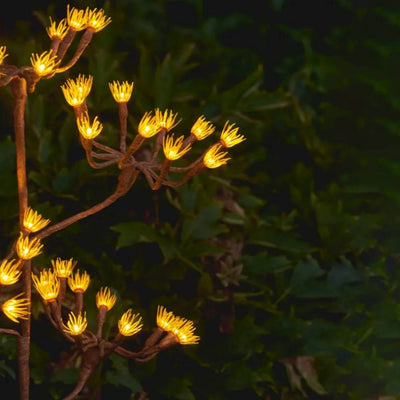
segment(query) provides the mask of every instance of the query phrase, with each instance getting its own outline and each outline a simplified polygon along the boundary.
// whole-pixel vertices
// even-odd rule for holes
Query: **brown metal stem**
[[[25,124],[24,115],[27,96],[27,84],[25,79],[17,78],[11,81],[12,92],[14,100],[13,120],[15,136],[16,156],[17,179],[19,210],[19,216],[20,230],[23,231],[23,225],[24,213],[28,206],[28,192],[27,187],[26,164],[25,129]],[[29,392],[30,370],[29,366],[30,348],[30,341],[31,319],[21,320],[21,336],[17,337],[17,346],[18,368],[20,395],[21,400],[29,400]],[[30,315],[31,283],[31,261],[26,261],[22,267],[22,276],[21,276],[24,293],[29,300],[28,311]]]
[[[47,237],[56,232],[61,230],[78,221],[98,212],[110,205],[117,200],[117,199],[122,196],[115,192],[114,193],[101,202],[90,208],[86,210],[76,214],[57,223],[40,232],[36,237],[40,239]]]
[[[127,124],[128,112],[127,103],[125,102],[120,102],[122,103],[118,103],[119,109],[118,108],[119,113],[120,129],[120,149],[122,153],[125,153],[126,149]]]
[[[65,65],[63,67],[57,68],[56,73],[60,73],[65,71],[71,68],[79,59],[90,42],[93,36],[94,31],[90,29],[87,29],[82,36],[77,49],[72,59]]]

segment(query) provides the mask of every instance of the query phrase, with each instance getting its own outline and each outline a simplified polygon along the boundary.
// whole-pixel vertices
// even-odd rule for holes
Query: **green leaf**
[[[168,107],[173,90],[173,86],[174,80],[172,64],[170,55],[167,55],[161,64],[157,66],[155,73],[154,82],[154,88],[155,102],[156,106],[163,110]]]
[[[183,243],[197,239],[204,239],[216,236],[221,233],[226,232],[226,228],[218,223],[221,217],[222,211],[222,207],[220,203],[216,202],[207,207],[203,208],[198,214],[191,218],[186,217],[183,222],[181,238]]]
[[[129,369],[128,360],[118,356],[114,355],[110,357],[112,364],[112,369],[107,370],[106,375],[106,380],[116,386],[121,386],[130,389],[133,393],[137,393],[143,390],[141,383],[132,375]]]
[[[168,399],[175,400],[195,400],[195,397],[193,393],[190,388],[192,383],[188,379],[182,378],[181,379],[175,378],[171,378],[159,388],[160,393],[165,394]]]
[[[271,256],[266,252],[261,252],[253,256],[247,255],[243,255],[242,258],[244,266],[246,273],[257,276],[262,276],[266,274],[274,273],[278,273],[286,270],[291,267],[290,261],[287,257],[282,255],[278,256]]]
[[[0,169],[2,173],[6,171],[15,171],[16,167],[16,158],[15,160],[16,154],[15,147],[14,143],[11,142],[7,140],[0,142]]]
[[[249,243],[271,248],[285,250],[297,253],[310,253],[316,249],[310,244],[301,239],[294,236],[293,233],[280,230],[273,227],[260,228],[261,229],[250,232]]]
[[[149,225],[145,224],[141,222],[132,221],[130,222],[125,222],[112,226],[111,229],[119,233],[117,244],[117,249],[128,247],[141,242],[153,242],[157,241],[157,234],[153,227]]]

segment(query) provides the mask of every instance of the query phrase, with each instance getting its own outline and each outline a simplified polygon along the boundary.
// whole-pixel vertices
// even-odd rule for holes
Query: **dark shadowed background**
[[[105,332],[113,336],[120,313],[129,306],[143,315],[144,329],[129,345],[138,348],[154,327],[157,304],[194,321],[201,339],[199,345],[171,348],[147,364],[135,364],[114,355],[89,382],[100,399],[135,399],[144,391],[150,400],[201,400],[396,399],[400,394],[399,211],[400,7],[394,1],[305,1],[273,0],[261,2],[116,0],[107,2],[70,2],[76,8],[103,8],[113,22],[95,36],[85,54],[71,70],[40,83],[28,99],[26,118],[27,152],[30,205],[55,223],[100,201],[115,189],[117,169],[90,170],[79,142],[73,112],[64,100],[60,85],[81,73],[93,75],[93,88],[88,99],[88,110],[105,124],[99,141],[114,146],[119,132],[117,108],[107,86],[111,80],[135,81],[128,125],[129,138],[133,138],[142,114],[157,107],[176,111],[183,120],[175,129],[177,134],[187,134],[198,116],[205,115],[220,132],[226,120],[235,123],[247,141],[230,149],[229,164],[196,177],[183,187],[152,192],[143,178],[138,180],[131,191],[114,205],[46,239],[44,252],[32,262],[36,270],[49,266],[54,257],[73,258],[93,277],[84,301],[90,323],[96,323],[95,293],[106,284],[119,296],[116,306],[109,314]],[[45,319],[39,297],[34,293],[31,361],[32,399],[60,399],[72,389],[78,373],[77,365],[68,363],[69,347]],[[0,45],[7,45],[7,64],[29,65],[31,54],[44,52],[50,43],[45,30],[50,16],[57,21],[66,16],[67,2],[38,1],[27,6],[12,1],[0,16]],[[5,256],[18,231],[18,223],[12,119],[12,100],[8,86],[0,89],[0,218],[0,250]],[[15,347],[14,339],[0,336],[0,387],[17,394]],[[198,156],[209,142],[193,147],[192,156]],[[3,327],[16,327],[1,314],[0,321]]]

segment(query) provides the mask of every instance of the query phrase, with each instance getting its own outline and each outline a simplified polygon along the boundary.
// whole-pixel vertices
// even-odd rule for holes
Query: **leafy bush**
[[[179,188],[152,192],[142,180],[122,199],[98,215],[64,230],[46,242],[47,253],[37,260],[43,266],[56,256],[76,259],[92,274],[91,297],[102,283],[111,286],[122,300],[119,307],[131,306],[143,315],[146,330],[151,330],[156,307],[160,303],[195,321],[202,340],[198,346],[163,353],[147,365],[136,365],[113,357],[90,383],[100,388],[104,399],[114,396],[125,398],[144,391],[150,399],[300,399],[304,398],[365,399],[399,395],[400,350],[398,240],[400,198],[396,190],[399,171],[397,112],[399,108],[397,38],[400,12],[391,2],[312,1],[305,3],[276,0],[263,4],[221,2],[221,8],[206,1],[171,1],[157,2],[117,0],[103,6],[113,22],[88,50],[84,59],[70,73],[91,73],[95,79],[89,105],[105,120],[104,140],[111,142],[117,137],[116,111],[106,83],[117,78],[135,81],[129,129],[132,135],[144,111],[156,107],[172,109],[184,118],[175,130],[185,133],[201,113],[221,128],[222,121],[236,122],[247,139],[226,165]],[[100,201],[115,185],[116,171],[93,172],[87,165],[75,131],[74,117],[63,100],[59,82],[50,81],[37,88],[27,114],[30,196],[43,214],[55,221]],[[33,398],[59,398],[76,378],[75,366],[62,363],[68,349],[42,315],[38,300],[32,330],[32,362]],[[1,204],[1,251],[5,254],[14,235],[17,215],[14,156],[8,92],[2,89],[0,161],[2,167]],[[64,15],[59,4],[47,3],[13,29],[17,36],[2,36],[11,58],[39,50],[46,39],[39,35],[25,37],[34,23],[47,25],[49,15]],[[14,341],[1,337],[0,383],[12,386],[15,379]],[[117,320],[110,318],[109,329]]]

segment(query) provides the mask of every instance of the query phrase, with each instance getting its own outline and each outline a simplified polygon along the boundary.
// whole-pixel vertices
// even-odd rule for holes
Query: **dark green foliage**
[[[136,81],[130,104],[129,139],[133,137],[142,114],[156,107],[173,109],[183,120],[174,130],[184,135],[202,113],[217,126],[218,135],[226,120],[236,123],[248,140],[230,150],[231,160],[224,166],[196,177],[183,187],[153,192],[141,178],[126,196],[107,209],[46,239],[46,252],[34,261],[35,268],[48,267],[53,257],[72,258],[93,277],[86,299],[88,314],[95,324],[95,292],[106,284],[119,295],[105,330],[113,336],[118,318],[128,306],[143,315],[144,329],[129,345],[138,346],[154,328],[157,304],[194,321],[201,339],[199,345],[168,349],[146,365],[136,365],[113,355],[89,382],[94,391],[101,387],[102,398],[132,398],[143,390],[151,400],[300,399],[367,399],[400,396],[399,214],[399,54],[400,10],[396,3],[346,0],[295,2],[281,0],[240,2],[116,0],[101,5],[114,21],[96,36],[79,63],[65,75],[41,83],[30,97],[26,116],[30,204],[54,223],[99,202],[115,189],[117,169],[93,171],[87,165],[78,140],[73,113],[65,103],[59,85],[79,73],[92,74],[95,82],[87,103],[90,111],[106,125],[99,142],[118,146],[117,108],[106,85],[113,80]],[[71,389],[78,370],[64,359],[68,348],[44,318],[37,297],[33,322],[32,378],[36,399],[59,399]],[[25,15],[17,13],[10,19],[21,21],[15,26],[0,20],[0,35],[8,50],[10,63],[28,64],[30,54],[48,48],[44,31],[49,15],[59,19],[66,14],[65,4],[46,2]],[[0,191],[1,251],[5,255],[17,231],[17,210],[10,92],[2,87],[0,99],[4,111],[1,118],[0,161],[2,176]],[[15,341],[1,336],[0,387],[15,380]],[[188,158],[199,156],[212,139],[197,143]],[[97,6],[92,2],[76,2],[73,7]],[[2,317],[2,327],[12,324]]]

